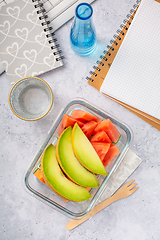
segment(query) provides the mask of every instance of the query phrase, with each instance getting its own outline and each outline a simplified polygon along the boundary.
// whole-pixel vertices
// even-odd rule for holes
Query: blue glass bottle
[[[70,38],[71,46],[75,53],[82,56],[90,54],[95,50],[96,44],[96,35],[94,26],[92,22],[92,18],[93,10],[90,4],[86,3],[81,3],[76,7],[75,16],[73,24],[71,28],[70,34]]]

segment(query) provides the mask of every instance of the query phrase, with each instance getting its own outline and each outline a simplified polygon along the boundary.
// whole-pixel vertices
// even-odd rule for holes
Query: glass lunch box
[[[62,213],[71,218],[82,218],[88,214],[94,207],[105,189],[108,180],[114,171],[116,170],[127,151],[131,143],[132,136],[132,132],[126,124],[122,123],[108,113],[87,102],[85,99],[76,98],[71,101],[64,107],[54,123],[42,145],[40,147],[38,152],[32,162],[30,166],[25,175],[25,184],[27,191],[35,197],[57,210]],[[119,148],[120,152],[110,163],[106,168],[108,175],[106,176],[98,176],[98,180],[101,185],[97,188],[92,188],[90,191],[92,198],[86,201],[81,202],[65,201],[54,193],[54,192],[50,190],[46,184],[38,180],[34,173],[40,164],[42,155],[47,146],[50,144],[56,145],[57,141],[57,136],[59,127],[64,114],[71,115],[72,111],[78,109],[86,111],[95,115],[101,119],[105,119],[109,118],[116,126],[121,134],[121,136],[117,144],[118,148]]]

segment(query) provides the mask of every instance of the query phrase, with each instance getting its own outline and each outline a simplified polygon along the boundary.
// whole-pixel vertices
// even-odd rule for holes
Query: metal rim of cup
[[[24,77],[26,78],[22,78],[16,82],[14,84],[11,89],[9,93],[9,105],[13,113],[18,117],[23,120],[29,121],[33,121],[38,120],[42,118],[48,114],[51,109],[51,108],[53,104],[53,93],[50,87],[43,79],[36,77]],[[14,88],[17,84],[25,79],[29,79],[27,78],[33,78],[38,80],[42,82],[47,86],[50,91],[51,97],[51,103],[49,108],[46,113],[41,116],[37,118],[31,119],[27,119],[20,116],[16,113],[12,107],[11,100],[11,94]]]

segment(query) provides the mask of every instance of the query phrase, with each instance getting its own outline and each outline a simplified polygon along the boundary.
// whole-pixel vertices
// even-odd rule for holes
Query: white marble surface
[[[54,106],[49,114],[45,118],[38,121],[28,122],[19,119],[11,112],[8,102],[8,96],[11,86],[9,80],[4,72],[0,77],[0,141],[1,145],[0,162],[0,240],[21,240],[25,239],[30,240],[73,240],[77,239],[90,240],[118,240],[156,240],[160,239],[160,136],[160,132],[121,106],[101,94],[87,83],[86,78],[93,65],[99,57],[126,15],[135,3],[134,0],[97,0],[92,4],[94,12],[93,18],[98,38],[98,45],[96,50],[92,55],[83,58],[75,55],[72,51],[69,44],[69,33],[72,21],[70,21],[57,31],[57,36],[65,57],[64,66],[60,68],[40,76],[42,78],[50,84],[54,94]],[[133,129],[134,138],[131,148],[143,161],[136,171],[129,178],[129,180],[135,179],[140,189],[133,195],[128,198],[118,201],[105,209],[83,224],[71,231],[66,230],[65,225],[70,219],[31,196],[26,192],[23,186],[24,176],[26,170],[31,163],[35,154],[38,150],[48,131],[51,127],[57,115],[67,101],[75,97],[82,97],[112,114],[129,125]]]

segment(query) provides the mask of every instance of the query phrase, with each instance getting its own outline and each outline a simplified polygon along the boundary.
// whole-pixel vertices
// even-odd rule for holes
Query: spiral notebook
[[[46,19],[44,14],[44,10],[42,4],[39,0],[34,1],[30,0],[17,0],[1,7],[0,14],[1,23],[0,26],[0,58],[2,61],[3,65],[8,77],[12,84],[18,80],[24,77],[31,76],[37,76],[51,70],[63,65],[61,53],[57,40],[52,32],[52,27],[48,23]]]
[[[105,52],[105,56],[101,56],[102,59],[88,80],[88,83],[99,90],[99,91],[116,101],[159,130],[160,130],[160,83],[159,79],[160,73],[160,67],[159,60],[160,52],[159,47],[160,25],[160,0],[142,0],[142,2],[137,3],[129,16],[129,20],[125,20],[126,25],[121,25],[121,30],[119,30],[119,35],[115,35],[113,40],[111,41],[112,45],[108,46],[109,50]]]
[[[32,0],[32,2],[35,2],[35,6],[37,6],[37,3],[41,3],[41,5],[38,5],[38,8],[42,8],[43,19],[47,19],[47,23],[51,24],[50,25],[50,29],[52,26],[52,32],[54,32],[59,28],[65,23],[73,17],[75,13],[76,6],[82,2],[84,2],[81,0]],[[1,8],[1,7],[14,1],[16,0],[0,0],[0,10]],[[0,62],[0,75],[4,70],[4,68],[1,61]],[[89,3],[89,4],[95,0],[85,0],[85,2]],[[43,3],[43,7],[42,5]],[[1,25],[0,27],[1,29]]]
[[[49,19],[52,25],[54,31],[56,30],[69,20],[75,15],[75,10],[78,4],[79,4],[85,1],[82,0],[41,0],[43,3],[44,8]],[[86,3],[91,3],[95,0],[85,0]]]

